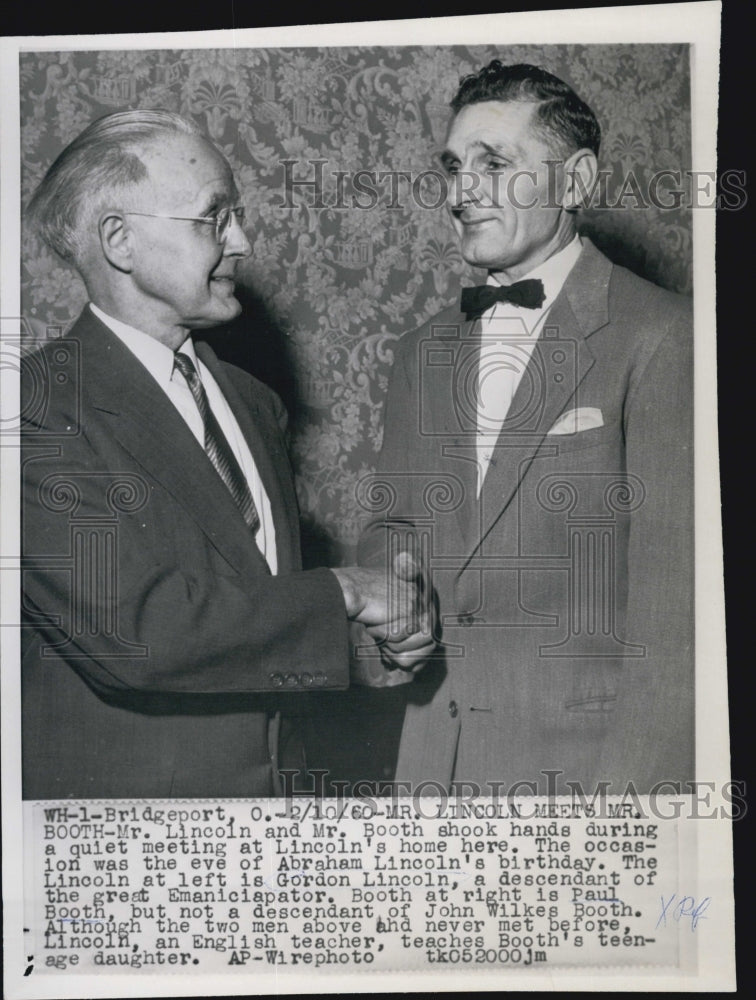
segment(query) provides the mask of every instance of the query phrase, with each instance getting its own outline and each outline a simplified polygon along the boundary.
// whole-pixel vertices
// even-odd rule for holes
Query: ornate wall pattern
[[[642,189],[656,171],[690,169],[689,56],[687,46],[636,45],[566,46],[524,46],[348,48],[29,53],[21,56],[22,188],[24,204],[59,151],[92,120],[114,110],[163,107],[193,118],[223,151],[232,165],[246,210],[253,255],[240,266],[240,295],[246,311],[228,332],[210,337],[219,353],[262,377],[281,393],[291,412],[293,456],[310,560],[337,562],[350,559],[360,526],[353,491],[360,478],[372,470],[381,439],[382,407],[396,339],[456,299],[460,285],[476,277],[462,260],[444,209],[422,207],[438,203],[438,183],[429,172],[444,141],[450,100],[461,77],[493,59],[539,64],[569,82],[598,115],[604,135],[600,163],[609,173],[607,202],[615,201],[631,171]],[[631,190],[621,208],[586,212],[581,227],[610,257],[666,287],[687,293],[691,288],[691,218],[687,208],[639,208]],[[23,237],[22,288],[24,316],[37,339],[51,326],[67,328],[86,302],[80,279],[27,232]],[[375,204],[361,209],[346,175],[360,170],[408,172],[416,185],[413,200],[409,182],[374,181]],[[285,207],[285,171],[296,181],[322,176],[323,205],[317,205],[312,188],[297,187]]]

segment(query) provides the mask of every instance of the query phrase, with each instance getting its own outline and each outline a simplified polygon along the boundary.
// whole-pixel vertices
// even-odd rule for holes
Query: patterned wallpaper
[[[689,209],[638,208],[633,190],[621,186],[631,171],[641,188],[655,171],[690,169],[689,50],[683,45],[490,46],[27,53],[21,56],[22,182],[24,204],[61,148],[95,118],[118,109],[163,107],[193,118],[223,151],[233,167],[246,210],[253,255],[242,265],[239,296],[246,310],[231,327],[210,337],[219,354],[257,374],[281,393],[290,411],[293,454],[309,561],[337,563],[351,558],[361,519],[353,499],[356,482],[372,469],[381,438],[382,407],[396,339],[456,299],[460,284],[476,277],[461,259],[445,210],[438,205],[438,183],[431,173],[444,140],[450,100],[461,77],[493,59],[539,64],[569,82],[596,113],[604,134],[600,164],[608,173],[607,202],[625,189],[624,207],[586,212],[580,227],[613,259],[673,290],[690,292],[692,247]],[[22,291],[24,314],[35,338],[43,338],[49,325],[67,328],[86,301],[82,282],[30,233],[23,234]],[[322,203],[318,204],[312,188],[298,186],[286,199],[286,171],[291,181],[322,178]],[[375,180],[364,177],[361,195],[349,180],[358,170],[376,171]],[[397,179],[397,172],[409,172],[410,181]]]

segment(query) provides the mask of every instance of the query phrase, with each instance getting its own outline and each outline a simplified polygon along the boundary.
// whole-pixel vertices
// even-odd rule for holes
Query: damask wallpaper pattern
[[[596,112],[604,132],[600,165],[607,171],[607,202],[613,202],[632,172],[641,190],[656,171],[690,169],[689,54],[686,45],[509,46],[429,47],[47,52],[21,55],[23,204],[60,150],[92,120],[113,110],[167,107],[196,121],[223,151],[232,165],[246,210],[253,253],[241,266],[239,295],[246,311],[231,327],[210,337],[219,354],[257,374],[280,392],[290,411],[293,455],[309,561],[338,563],[350,559],[361,524],[354,487],[373,467],[381,439],[382,409],[396,339],[453,301],[475,275],[462,261],[444,208],[440,206],[436,156],[444,141],[450,100],[461,77],[496,57],[506,62],[534,62],[568,81]],[[640,207],[631,190],[622,207],[585,212],[580,227],[613,259],[673,290],[691,291],[691,213],[684,208]],[[21,293],[27,326],[37,340],[69,326],[87,300],[81,281],[29,232],[24,232]],[[356,172],[373,171],[362,176],[363,194],[353,185]],[[317,180],[321,190],[295,182]]]

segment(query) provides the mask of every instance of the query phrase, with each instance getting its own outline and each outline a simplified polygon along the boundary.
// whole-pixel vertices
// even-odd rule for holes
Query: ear
[[[566,211],[576,211],[589,203],[598,175],[598,167],[596,155],[590,150],[584,148],[572,154],[564,163],[564,187],[562,205]]]
[[[116,210],[106,210],[101,215],[98,222],[98,232],[103,255],[110,264],[121,272],[130,273],[133,269],[133,245],[132,234],[126,223],[124,214]]]

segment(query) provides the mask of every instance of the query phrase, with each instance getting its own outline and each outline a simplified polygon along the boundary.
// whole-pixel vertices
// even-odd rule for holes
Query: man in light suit
[[[489,272],[486,286],[465,291],[462,300],[398,342],[386,407],[384,438],[378,473],[385,506],[363,538],[360,559],[366,564],[381,563],[387,537],[421,536],[441,612],[443,652],[407,689],[408,699],[396,777],[411,784],[469,782],[485,791],[566,792],[575,781],[586,791],[608,781],[610,792],[648,792],[657,782],[693,780],[694,643],[693,639],[692,329],[689,302],[615,266],[576,231],[576,213],[596,179],[600,129],[593,113],[564,82],[531,65],[504,66],[497,60],[460,84],[442,162],[450,177],[448,209],[466,261]]]
[[[39,187],[29,208],[47,242],[79,270],[91,300],[69,333],[26,359],[22,376],[23,438],[23,765],[25,798],[212,797],[267,795],[280,791],[277,770],[280,697],[348,686],[348,619],[359,621],[386,643],[383,654],[403,668],[417,664],[433,645],[422,619],[413,563],[400,555],[395,578],[360,568],[301,570],[297,507],[284,439],[285,415],[276,394],[243,372],[219,362],[206,346],[193,344],[189,332],[229,321],[241,311],[233,292],[236,266],[250,251],[233,176],[224,156],[190,123],[164,111],[137,111],[112,114],[91,125],[62,152]]]

